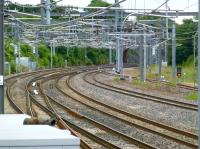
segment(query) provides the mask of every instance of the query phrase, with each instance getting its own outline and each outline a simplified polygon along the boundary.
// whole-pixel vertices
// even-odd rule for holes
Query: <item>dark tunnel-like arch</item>
[[[123,53],[123,63],[126,63],[124,64],[128,63],[128,51],[129,49],[128,48],[124,50]]]

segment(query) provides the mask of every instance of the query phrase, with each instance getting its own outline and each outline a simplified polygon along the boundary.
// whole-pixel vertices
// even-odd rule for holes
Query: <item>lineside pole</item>
[[[45,1],[43,0],[41,0],[41,3],[42,7],[40,8],[41,16],[41,23],[44,24],[45,24],[45,14],[46,16],[45,11],[44,5],[45,7]]]
[[[119,55],[118,50],[119,46],[118,45],[118,39],[116,39],[116,54],[115,58],[116,64],[116,69],[118,72],[118,53]],[[115,10],[115,31],[117,34],[118,28],[118,10]],[[119,2],[119,0],[115,0],[115,3]],[[117,37],[117,36],[116,35],[116,37]]]
[[[169,36],[168,29],[169,24],[168,26],[169,22],[168,24],[169,20],[168,22],[168,1],[166,0],[166,6],[165,4],[166,10],[166,38],[168,41]],[[165,63],[166,61],[168,65],[168,53],[167,40],[165,43]]]
[[[20,49],[19,36],[19,32],[17,32],[17,39],[18,37],[17,42],[17,51],[18,55],[17,53],[18,57],[18,73],[22,72],[21,66],[21,62],[20,57],[21,59],[20,53]]]
[[[120,48],[120,78],[123,79],[124,79],[123,65],[123,54],[124,50],[123,41],[121,41],[120,45],[121,43]]]
[[[200,149],[200,22],[198,22],[198,137],[199,135],[198,140],[198,149]],[[198,0],[198,20],[200,20],[200,0]]]
[[[152,60],[152,38],[151,36],[150,42],[149,55],[149,64],[150,70],[151,72]]]
[[[119,74],[121,70],[120,61],[120,55],[121,57],[120,49],[121,51],[120,47],[121,49],[120,44],[120,39],[118,37],[117,42],[117,71]]]
[[[46,0],[46,25],[50,25],[51,23],[51,15],[50,12],[51,14],[50,10],[51,12],[50,4],[51,6],[51,1],[50,0]]]
[[[53,64],[53,46],[51,42],[50,47],[50,55],[51,59],[50,57],[51,61],[50,59],[50,66],[52,70]]]
[[[36,46],[36,52],[35,50],[36,58],[36,71],[38,68],[38,46]]]
[[[109,64],[112,64],[112,49],[113,48],[109,47]]]
[[[144,65],[143,70],[144,68],[143,75],[143,79],[145,83],[146,80],[146,76],[147,62],[147,52],[146,39],[146,34],[145,36],[146,32],[146,30],[145,32],[146,28],[144,28],[144,33],[143,40],[144,46],[143,44],[144,52],[144,58],[143,67]]]
[[[156,45],[155,49],[156,61],[156,73],[159,77],[159,46],[157,47]],[[156,41],[156,43],[157,43],[157,42]]]
[[[175,81],[176,75],[176,28],[175,21],[173,21],[172,34],[172,77],[173,81]]]
[[[55,55],[55,43],[53,41],[53,55]]]
[[[161,46],[159,46],[160,48],[159,47],[158,52],[159,56],[158,54],[159,66],[159,79],[160,79],[162,68],[162,50]]]
[[[4,10],[3,12],[4,6],[4,0],[0,0],[0,114],[4,114],[4,30],[3,26],[4,20]]]
[[[140,75],[140,81],[143,81],[144,83],[144,48],[141,46],[139,50],[139,61]]]

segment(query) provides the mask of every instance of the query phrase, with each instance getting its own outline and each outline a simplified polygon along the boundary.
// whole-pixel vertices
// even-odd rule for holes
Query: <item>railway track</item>
[[[99,110],[95,108],[94,107],[96,106],[92,107],[94,106],[89,106],[83,102],[79,101],[73,97],[69,94],[68,94],[63,91],[59,89],[58,84],[59,83],[55,83],[57,84],[57,89],[65,96],[66,96],[67,99],[69,97],[76,101],[78,102],[74,103],[75,105],[79,105],[79,108],[82,106],[78,104],[81,104],[87,106],[85,109],[86,110],[82,109],[82,111],[88,111],[86,109],[93,109],[93,112],[91,111],[89,112],[93,113],[94,111],[95,114],[95,111],[98,111],[104,114],[104,115],[108,115],[106,116],[117,119],[118,121],[122,121],[126,123],[128,122],[129,125],[130,123],[130,126],[136,126],[134,125],[133,124],[120,118],[115,116],[116,115],[110,114],[109,114],[101,110]],[[140,127],[138,128],[144,128],[142,127],[138,125],[137,124],[138,127],[136,128]],[[146,131],[146,129],[141,129],[144,130]],[[58,82],[59,78],[58,80],[55,82]],[[110,119],[109,117],[108,119]],[[152,132],[151,130],[150,132]]]
[[[36,71],[25,73],[20,73],[16,75],[14,75],[5,79],[7,89],[6,90],[6,94],[7,98],[14,110],[18,113],[27,113],[31,115],[33,114],[34,116],[34,111],[33,113],[31,112],[35,110],[34,109],[30,110],[31,107],[32,109],[31,103],[27,97],[28,96],[26,93],[26,99],[24,99],[24,102],[22,98],[20,98],[20,101],[17,97],[13,98],[13,96],[14,96],[12,92],[11,94],[11,89],[13,92],[14,88],[14,84],[15,86],[21,80],[25,81],[27,78],[32,77],[36,77],[38,75],[44,75],[49,73],[53,71],[57,71],[61,69],[55,69],[51,70],[47,69],[48,70],[42,70]],[[25,90],[26,84],[25,86],[23,81],[22,85],[23,83],[24,89],[22,90]],[[20,88],[19,86],[15,88]]]
[[[135,115],[126,111],[118,109],[118,108],[107,104],[100,101],[92,98],[82,93],[81,93],[77,90],[71,85],[70,84],[70,79],[71,79],[75,76],[71,76],[67,81],[67,87],[68,87],[76,93],[85,98],[89,101],[90,101],[98,105],[100,105],[107,108],[112,110],[123,115],[122,117],[127,117],[127,116],[132,119],[136,119],[142,122],[144,126],[151,125],[158,127],[161,129],[163,129],[172,132],[185,136],[191,138],[195,140],[197,140],[198,137],[197,134],[196,134],[183,130],[171,126],[165,125],[165,124],[154,121],[141,116]],[[172,140],[176,142],[182,142],[182,144],[184,144],[194,148],[197,148],[197,144],[194,144],[186,142],[180,137],[180,139],[176,139],[176,138],[172,136],[173,137],[168,137],[168,135],[164,135],[160,134],[162,136]],[[154,129],[156,128],[150,130],[147,128],[142,127],[142,129],[145,129],[147,131],[156,133]],[[133,123],[132,123],[132,125],[137,125]],[[106,111],[105,108],[104,110]],[[177,137],[176,134],[175,136]],[[101,111],[103,111],[102,109]],[[164,133],[166,133],[165,131]],[[83,105],[83,102],[82,103]]]
[[[176,107],[190,110],[197,111],[198,109],[196,104],[192,104],[184,102],[173,100],[172,99],[164,98],[156,96],[143,93],[141,93],[129,90],[119,87],[114,86],[97,80],[95,76],[100,73],[98,72],[92,72],[92,80],[93,78],[94,82],[91,82],[86,79],[87,76],[90,75],[91,75],[91,73],[86,74],[84,77],[84,81],[92,85],[108,90],[122,94],[127,95],[129,96],[138,98],[143,100],[147,100],[151,101],[168,105]],[[94,83],[95,81],[97,83]]]
[[[76,99],[75,100],[81,104],[87,106],[87,107],[105,114],[108,116],[116,118],[122,121],[127,124],[148,132],[158,135],[191,148],[198,148],[197,144],[195,143],[197,139],[197,135],[192,133],[171,127],[148,119],[131,114],[125,111],[119,110],[115,107],[109,106],[105,104],[90,98],[82,93],[78,92],[70,83],[70,81],[75,75],[87,71],[85,70],[80,70],[69,73],[64,73],[66,74],[60,73],[56,74],[55,72],[48,75],[39,76],[33,79],[28,83],[26,88],[27,94],[30,98],[27,102],[27,112],[31,115],[37,116],[35,111],[32,107],[32,104],[35,104],[47,113],[52,117],[56,117],[58,119],[60,127],[65,127],[72,131],[74,135],[84,134],[85,136],[81,138],[85,137],[107,148],[120,148],[118,144],[107,141],[103,138],[99,137],[92,133],[88,133],[88,130],[81,128],[81,125],[72,121],[73,119],[77,119],[79,121],[85,121],[89,126],[94,128],[98,127],[98,131],[102,133],[106,132],[116,136],[121,137],[121,140],[128,142],[127,145],[133,144],[139,147],[144,148],[156,148],[156,147],[139,140],[133,138],[128,136],[127,135],[108,127],[105,125],[86,116],[79,113],[57,101],[55,97],[50,96],[43,88],[43,83],[51,79],[55,79],[55,86],[58,91],[67,97],[73,98],[71,95],[67,94],[59,88],[59,80],[67,75],[68,79],[66,80],[66,84],[72,91],[86,99],[100,106],[103,106],[119,114],[114,115],[109,113],[95,107],[90,106],[83,102],[81,102]],[[44,102],[38,101],[36,97],[31,94],[31,84],[34,82],[38,82],[39,91],[43,98]],[[135,120],[135,119],[142,122],[140,123],[132,122],[128,120],[122,118],[121,116],[128,117]],[[89,148],[88,144],[81,141],[82,148]],[[12,99],[10,92],[10,86],[8,86],[6,94]],[[159,127],[158,131],[154,130],[153,127]],[[70,119],[65,115],[70,115],[70,113],[72,118]],[[147,125],[151,125],[151,128],[146,127]],[[142,123],[146,123],[144,126],[140,124]],[[175,135],[170,136],[170,133]],[[189,137],[189,141],[187,140]],[[18,109],[17,107],[14,108]]]
[[[176,84],[179,88],[184,89],[196,91],[199,89],[196,87],[194,87],[187,85],[179,83]],[[162,84],[166,85],[171,86],[171,83],[167,81],[160,81]],[[157,80],[155,80],[147,79],[148,82],[152,82],[155,83],[160,82]],[[138,79],[135,77],[133,77],[133,79]]]
[[[23,105],[17,105],[19,104],[13,97],[13,93],[12,95],[11,91],[13,87],[19,80],[23,80],[29,77],[36,77],[42,75],[48,74],[52,72],[64,72],[67,70],[65,69],[60,69],[56,68],[54,69],[49,69],[34,71],[26,73],[20,73],[10,76],[5,79],[6,91],[6,96],[13,109],[14,109],[16,113],[26,113],[26,112],[23,107],[20,107]],[[31,106],[31,103],[28,98],[28,94],[26,94],[27,99],[26,103],[27,113],[31,115],[32,112],[34,111],[30,110]],[[84,68],[78,67],[73,68],[73,67],[69,70],[77,69],[81,71],[81,69],[86,69]],[[26,89],[27,85],[25,85],[24,89]]]
[[[97,136],[91,133],[87,133],[89,132],[83,129],[79,126],[79,128],[77,125],[73,125],[73,128],[76,127],[75,130],[77,130],[82,131],[78,133],[87,134],[87,138],[88,137],[93,140],[99,142],[97,143],[101,143],[104,146],[108,148],[121,148],[117,146],[107,141],[106,141],[100,137]],[[133,139],[127,136],[120,134],[120,133],[110,129],[104,126],[103,125],[91,120],[84,118],[84,120],[85,122],[86,120],[88,125],[89,123],[91,127],[91,124],[95,124],[96,127],[96,125],[102,129],[102,128],[108,130],[106,131],[104,130],[106,134],[111,131],[113,133],[124,137],[122,138],[125,138],[125,141],[133,142]],[[48,106],[44,108],[50,107],[48,108],[55,112],[55,110],[53,110],[53,108],[50,102],[49,103],[49,99],[53,100],[54,99],[50,98],[43,93],[41,87],[40,85],[40,91],[42,94],[42,95],[44,98],[47,105]],[[67,119],[65,119],[65,123],[67,120],[67,122],[70,126],[70,127],[72,126],[72,122],[71,122]],[[149,148],[153,148],[149,145],[147,146],[144,146],[144,142],[142,146],[142,147]],[[65,107],[61,107],[65,110],[67,110],[67,108]],[[62,105],[58,103],[57,103],[58,104],[59,104],[60,107]],[[99,129],[98,131],[103,131]],[[45,105],[41,104],[39,105],[43,105],[43,106]],[[83,117],[79,115],[79,117]],[[140,145],[141,145],[141,141],[140,144],[138,143]],[[36,99],[33,100],[36,101]],[[78,115],[77,113],[76,115]],[[135,143],[135,140],[134,141]]]
[[[74,114],[75,115],[81,118],[82,119],[88,119],[86,120],[93,124],[97,127],[99,127],[104,130],[104,131],[114,133],[112,134],[119,135],[121,137],[122,137],[126,140],[131,144],[133,143],[134,144],[142,148],[156,148],[152,146],[144,143],[142,142],[141,144],[141,141],[134,139],[122,133],[115,130],[104,125],[103,124],[91,119],[80,114],[74,111],[66,106],[63,105],[53,99],[54,98],[49,97],[49,99],[59,106],[61,107],[67,111]],[[136,148],[136,147],[131,145],[128,147]],[[106,146],[109,148],[109,147],[107,144]],[[94,140],[98,142],[96,139]],[[119,139],[118,140],[119,142]]]
[[[36,112],[33,108],[33,106],[32,108],[33,102],[37,104],[38,105],[39,105],[36,101],[34,102],[31,94],[28,90],[28,85],[31,85],[28,83],[26,87],[27,94],[28,92],[27,96],[28,100],[27,98],[27,103],[26,103],[28,111],[27,109],[27,112],[29,113],[26,113],[14,102],[13,97],[10,90],[11,86],[17,82],[16,78],[18,78],[18,76],[14,76],[12,77],[8,79],[7,78],[7,82],[8,80],[12,83],[7,84],[7,87],[6,94],[9,101],[12,105],[16,112],[20,114],[28,114],[32,116],[33,117],[37,117],[37,113]],[[75,132],[69,128],[63,120],[59,119],[58,122],[59,122],[58,124],[60,128],[65,129],[69,129],[76,137],[77,135],[77,134],[72,132]],[[85,149],[92,149],[88,144],[81,140],[81,147]],[[24,76],[21,78],[25,78],[26,77],[34,74],[38,72],[33,72],[35,73],[20,74],[19,77]],[[49,114],[52,116],[56,116],[56,114],[48,113]],[[39,106],[41,108],[46,112],[48,112],[43,109],[43,107]],[[13,79],[14,79],[14,81],[10,81]],[[29,94],[30,96],[32,98],[29,98]],[[34,78],[33,80],[35,80]]]
[[[152,146],[135,139],[128,136],[115,130],[112,130],[114,129],[108,127],[103,124],[91,119],[80,114],[75,112],[71,109],[65,106],[64,106],[58,102],[57,102],[52,98],[48,96],[49,100],[50,99],[57,103],[56,104],[60,106],[64,109],[70,113],[72,113],[72,115],[75,115],[79,117],[85,121],[87,121],[87,122],[89,126],[86,127],[88,127],[92,124],[99,128],[99,129],[103,129],[105,132],[103,133],[107,132],[105,137],[111,135],[107,134],[108,132],[112,134],[112,135],[116,135],[120,138],[123,138],[124,141],[128,141],[130,145],[133,144],[134,144],[140,147],[145,148],[155,148]],[[119,144],[122,139],[118,139],[117,143],[118,142],[117,146],[115,145],[114,149],[121,145]],[[105,144],[107,148],[112,148],[112,144],[110,147],[110,145],[106,145],[108,143],[105,143],[105,139],[103,144],[104,146]],[[98,138],[98,140],[102,140],[102,138]],[[131,148],[135,148],[137,147],[133,147]],[[96,136],[95,138],[97,138]]]
[[[176,84],[181,88],[195,91],[198,91],[198,88],[196,87],[194,87],[182,84]]]
[[[39,102],[37,98],[37,97],[33,96],[31,92],[31,85],[32,83],[45,78],[50,78],[61,74],[58,71],[58,73],[53,72],[53,73],[46,75],[40,76],[31,80],[27,85],[27,91],[32,102],[36,105],[41,109],[46,112],[49,116],[57,119],[57,126],[62,129],[66,129],[71,131],[73,135],[79,137],[79,135],[75,130],[70,127],[68,122],[59,115],[58,114],[54,109],[48,99],[42,91],[42,89],[40,87],[40,82],[38,83],[39,87],[40,94],[42,97],[44,101],[42,103],[40,98]],[[81,148],[86,149],[92,149],[92,147],[87,144],[89,143],[87,143],[81,139]]]
[[[196,91],[198,90],[198,87],[194,86],[196,87],[192,86],[186,85],[185,84],[177,83],[176,85],[181,88],[184,89]],[[165,85],[172,86],[170,82],[168,81],[160,81],[153,79],[146,79],[146,81],[153,83],[159,83],[157,82],[164,84]],[[112,73],[106,72],[106,74],[114,76],[112,75],[117,75]],[[132,79],[139,79],[137,77],[133,76]],[[128,79],[130,77],[128,76],[123,76]]]
[[[15,113],[23,114],[24,113],[22,109],[14,102],[13,97],[11,94],[11,88],[17,81],[16,80],[14,81],[13,82],[8,85],[10,86],[7,86],[6,93],[7,98],[10,103],[15,111],[17,112]]]
[[[104,139],[103,144],[104,146],[106,145],[107,146],[107,148],[119,148],[119,147],[115,146],[110,143],[110,145],[106,145],[106,144],[108,144],[108,142],[106,143]],[[44,98],[47,105],[47,107],[44,108],[51,107],[49,106],[50,104],[47,104],[48,102],[46,102],[48,99],[47,98]],[[90,138],[97,139],[98,141],[102,139],[100,138],[97,139],[97,137],[94,138],[94,135],[91,137]],[[42,92],[43,96],[45,95]],[[40,104],[41,105],[45,103]],[[148,148],[151,146],[148,146]],[[34,79],[35,82],[36,80]],[[33,99],[33,97],[31,97]],[[35,102],[36,100],[34,100]],[[40,89],[41,92],[41,89]],[[79,128],[80,131],[80,128]],[[30,86],[30,84],[29,85]],[[84,133],[82,132],[82,133]],[[117,133],[115,132],[115,133]],[[48,78],[49,79],[49,78]],[[38,106],[39,106],[39,105]],[[52,115],[51,116],[52,116]],[[66,120],[66,119],[65,120]],[[91,123],[91,122],[90,123]],[[94,122],[93,123],[94,123]],[[77,126],[76,126],[77,127]],[[103,127],[103,126],[102,126]],[[88,135],[88,134],[87,134]],[[91,135],[90,135],[91,136]],[[127,137],[127,136],[126,136]],[[101,142],[101,141],[100,142]],[[144,146],[143,146],[144,147]]]
[[[8,100],[13,108],[16,112],[17,113],[22,114],[26,113],[25,107],[21,107],[21,105],[17,105],[19,104],[15,102],[17,102],[15,98],[14,100],[13,93],[12,95],[11,91],[13,87],[18,81],[19,80],[21,80],[31,76],[35,74],[37,72],[32,72],[30,73],[25,73],[17,75],[15,75],[6,79],[5,82],[6,80],[6,95]],[[30,104],[27,100],[26,102],[27,108],[26,106],[27,111],[31,111],[32,114],[29,114],[33,116],[34,114],[33,109],[30,108],[33,108],[27,105],[31,105]]]

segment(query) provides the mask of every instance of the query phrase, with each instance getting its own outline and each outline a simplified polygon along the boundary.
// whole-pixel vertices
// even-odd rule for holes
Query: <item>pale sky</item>
[[[154,9],[161,5],[165,0],[126,0],[125,2],[120,5],[124,8],[130,8],[145,9],[143,8],[150,9]],[[198,0],[171,0],[168,2],[168,6],[172,11],[172,9],[188,11],[197,11],[198,9]],[[62,0],[64,1],[57,3],[60,5],[70,5],[82,7],[87,6],[90,2],[92,0]],[[17,2],[23,4],[39,4],[40,2],[40,0],[10,0],[13,2]],[[115,0],[104,0],[110,3],[114,3]],[[162,9],[165,9],[165,6],[163,6]],[[179,20],[181,19],[180,17]]]

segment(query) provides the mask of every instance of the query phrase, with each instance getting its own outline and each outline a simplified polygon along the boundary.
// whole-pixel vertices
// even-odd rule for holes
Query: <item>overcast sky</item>
[[[123,3],[120,5],[124,8],[130,8],[145,9],[143,8],[150,9],[154,9],[161,5],[165,0],[125,0],[127,1]],[[198,9],[198,1],[196,0],[170,0],[168,3],[169,8],[172,10],[172,9],[188,11],[197,11]],[[83,7],[88,5],[89,4],[91,0],[62,0],[64,1],[57,3],[60,5],[70,5]],[[13,2],[17,2],[23,4],[39,4],[40,2],[40,0],[10,0]],[[110,3],[114,3],[115,0],[104,0]],[[165,6],[163,6],[162,9],[165,9]],[[181,19],[180,17],[179,21]]]

